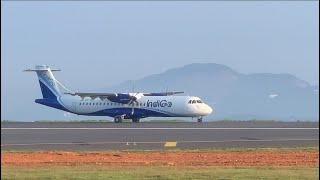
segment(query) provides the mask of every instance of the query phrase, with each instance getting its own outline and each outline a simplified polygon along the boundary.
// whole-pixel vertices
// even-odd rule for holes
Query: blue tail
[[[71,93],[73,92],[67,89],[60,83],[56,80],[52,73],[52,71],[61,71],[59,70],[51,70],[48,66],[44,65],[39,65],[34,68],[35,69],[29,69],[24,71],[33,71],[37,73],[39,81],[40,86],[42,93],[44,99],[48,98],[49,99],[54,99],[58,98],[64,93]]]
[[[32,71],[37,73],[41,90],[43,98],[44,99],[36,99],[35,102],[41,104],[69,112],[60,102],[60,98],[62,94],[69,93],[69,94],[74,92],[67,89],[60,83],[56,80],[52,73],[52,71],[60,71],[58,70],[51,70],[48,66],[44,65],[39,65],[34,68],[35,69],[30,69],[26,70],[24,70],[28,72]]]
[[[57,96],[43,83],[39,80],[40,87],[42,92],[43,98],[47,98],[51,99],[53,98],[57,98]]]

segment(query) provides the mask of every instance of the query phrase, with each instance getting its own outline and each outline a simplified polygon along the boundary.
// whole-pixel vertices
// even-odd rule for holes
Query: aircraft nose
[[[211,114],[213,110],[212,109],[211,107],[207,105],[206,110],[206,114]]]

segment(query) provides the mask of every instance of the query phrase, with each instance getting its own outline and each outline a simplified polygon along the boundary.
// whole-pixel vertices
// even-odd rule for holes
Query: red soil
[[[151,165],[189,166],[319,166],[319,152],[196,152],[198,153],[190,152],[165,152],[161,153],[157,152],[153,153],[125,152],[121,152],[109,153],[105,152],[97,153],[86,153],[64,152],[43,152],[39,153],[1,153],[1,167],[24,166],[30,167],[33,166],[43,166],[62,165],[66,166],[87,165],[98,164],[96,165],[115,166],[128,166]]]

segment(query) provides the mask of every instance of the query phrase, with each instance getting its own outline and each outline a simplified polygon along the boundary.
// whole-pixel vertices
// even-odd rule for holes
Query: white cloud
[[[278,96],[278,94],[271,94],[270,93],[269,98],[274,98]]]

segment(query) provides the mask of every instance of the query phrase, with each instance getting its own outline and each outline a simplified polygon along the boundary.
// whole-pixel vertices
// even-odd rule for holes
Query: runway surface
[[[119,150],[142,149],[173,149],[171,148],[184,149],[220,148],[255,147],[311,147],[319,146],[319,122],[232,122],[188,123],[171,123],[166,122],[158,123],[149,123],[145,122],[139,123],[123,123],[119,124],[111,123],[93,123],[61,122],[47,123],[32,122],[28,123],[1,123],[1,150],[69,150],[73,151],[94,150]]]

